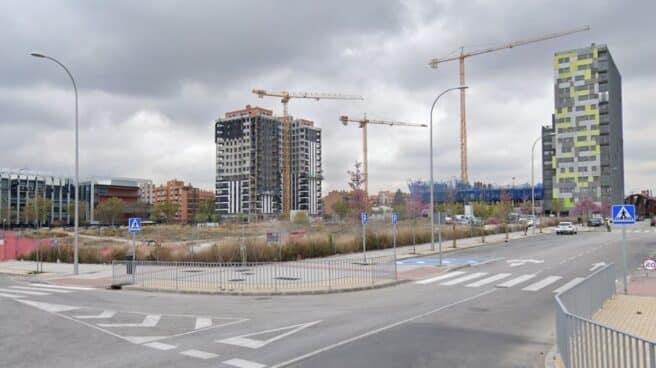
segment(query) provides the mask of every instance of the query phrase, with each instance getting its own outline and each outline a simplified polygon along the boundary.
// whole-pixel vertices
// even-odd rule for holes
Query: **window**
[[[585,111],[585,106],[576,106],[576,111]]]
[[[584,80],[584,76],[582,75],[577,75],[574,80],[576,81],[580,81]]]
[[[558,59],[558,63],[563,64],[561,63],[566,63],[570,61],[570,58],[568,57],[562,57]]]
[[[585,70],[590,69],[590,64],[582,64],[584,65],[579,65],[577,68],[577,70]]]
[[[566,68],[560,68],[558,69],[558,73],[565,73],[570,71],[570,68],[568,67],[564,67]]]

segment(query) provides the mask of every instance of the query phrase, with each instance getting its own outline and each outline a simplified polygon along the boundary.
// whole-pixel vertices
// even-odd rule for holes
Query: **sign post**
[[[131,264],[128,269],[131,271],[133,284],[135,280],[136,252],[136,233],[141,232],[141,218],[129,218],[128,223],[128,229],[132,236],[132,255]]]
[[[627,248],[626,239],[626,225],[630,225],[635,224],[635,206],[633,205],[623,204],[625,205],[612,205],[612,213],[613,223],[617,225],[622,225],[622,247],[623,269],[623,286],[624,294],[627,294],[627,261],[626,246]]]
[[[365,264],[367,263],[366,254],[366,225],[368,221],[368,216],[366,212],[362,212],[361,215],[362,233],[363,253],[363,259]]]
[[[398,280],[397,257],[397,248],[396,250],[397,242],[397,232],[398,214],[396,213],[392,213],[393,234],[393,238],[394,260],[394,266],[395,280]]]
[[[643,260],[643,269],[645,270],[646,276],[648,276],[648,272],[651,271],[656,271],[656,260],[653,258],[647,258]]]

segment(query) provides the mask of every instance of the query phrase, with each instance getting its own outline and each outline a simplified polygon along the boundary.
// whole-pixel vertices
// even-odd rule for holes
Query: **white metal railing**
[[[584,281],[570,289],[556,295],[556,325],[557,347],[566,368],[593,367],[656,368],[656,343],[591,320],[593,314],[601,308],[604,302],[613,296],[616,290],[616,274],[614,265],[610,264],[587,277]]]
[[[283,262],[234,262],[230,263],[131,261],[113,261],[112,278],[113,285],[137,284],[144,288],[166,290],[209,291],[292,291],[325,290],[373,286],[392,281],[397,279],[392,256],[368,258],[366,263],[352,259],[326,259]]]

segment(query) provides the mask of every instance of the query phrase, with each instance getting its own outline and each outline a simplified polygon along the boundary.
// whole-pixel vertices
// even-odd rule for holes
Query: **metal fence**
[[[647,340],[591,320],[593,314],[601,308],[604,302],[613,296],[616,290],[615,280],[616,276],[615,267],[611,264],[590,275],[582,282],[570,289],[556,296],[556,330],[558,350],[566,368],[591,367],[656,368],[656,342]]]
[[[164,290],[211,291],[269,291],[273,292],[286,291],[329,290],[341,288],[351,288],[373,286],[391,282],[397,278],[392,256],[367,258],[367,263],[352,259],[329,259],[282,262],[211,263],[199,262],[113,261],[113,285],[136,284],[144,288]]]

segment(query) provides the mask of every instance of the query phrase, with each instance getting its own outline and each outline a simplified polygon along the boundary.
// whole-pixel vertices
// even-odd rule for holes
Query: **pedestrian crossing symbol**
[[[626,205],[612,205],[612,213],[613,223],[620,225],[635,224],[635,205],[630,205],[624,204]]]
[[[141,231],[141,218],[129,218],[128,224],[128,228],[130,233],[136,233]]]

